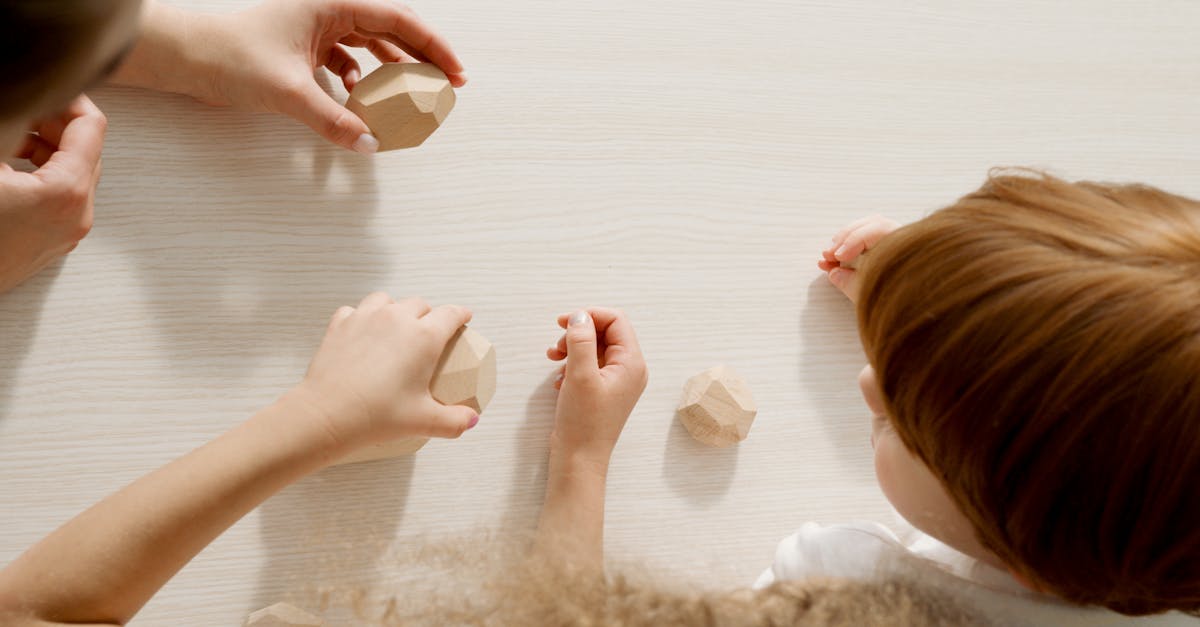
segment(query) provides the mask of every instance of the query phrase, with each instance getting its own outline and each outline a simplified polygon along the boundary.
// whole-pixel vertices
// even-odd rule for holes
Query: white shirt
[[[827,526],[809,522],[779,543],[772,566],[759,577],[754,587],[763,588],[777,581],[805,579],[816,576],[865,580],[893,575],[903,575],[936,587],[999,625],[1019,627],[1117,627],[1200,627],[1200,620],[1177,612],[1145,617],[1129,617],[1100,607],[1081,607],[1030,591],[1019,584],[1007,573],[963,554],[922,533],[913,530],[913,540],[905,544],[891,531],[878,523],[860,522]]]

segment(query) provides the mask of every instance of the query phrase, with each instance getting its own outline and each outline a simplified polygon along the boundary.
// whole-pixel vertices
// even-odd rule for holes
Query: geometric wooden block
[[[455,93],[447,77],[436,65],[429,63],[385,63],[375,71],[362,78],[351,92],[346,104],[347,108],[363,119],[379,142],[379,151],[419,146],[436,130],[448,115],[456,101]]]
[[[726,447],[745,439],[756,415],[756,405],[745,381],[727,366],[716,366],[689,379],[684,386],[684,396],[677,410],[677,416],[693,437],[704,444],[717,447]]]
[[[277,603],[266,608],[261,609],[250,614],[244,623],[244,627],[323,627],[324,621],[319,617],[286,603]]]
[[[431,392],[434,398],[446,405],[466,405],[481,413],[496,392],[496,357],[494,348],[488,340],[478,333],[464,326],[451,339],[436,368],[431,384]]]
[[[449,341],[435,368],[430,388],[432,396],[443,405],[466,405],[481,414],[495,394],[497,370],[495,350],[491,343],[480,334],[464,325]],[[428,442],[429,438],[418,437],[397,440],[364,448],[339,460],[336,464],[347,464],[413,454]]]

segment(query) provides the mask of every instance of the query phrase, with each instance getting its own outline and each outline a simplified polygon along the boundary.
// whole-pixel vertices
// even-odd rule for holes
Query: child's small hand
[[[557,404],[554,430],[552,434],[552,454],[579,455],[606,466],[625,423],[647,384],[648,372],[632,324],[622,311],[604,308],[591,308],[587,310],[559,316],[557,324],[567,330],[556,346],[547,351],[547,356],[554,361],[567,360],[556,386],[560,391]]]
[[[56,259],[74,249],[92,227],[95,190],[101,174],[101,154],[107,123],[105,116],[86,96],[79,96],[60,114],[36,123],[16,157],[30,160],[38,169],[32,172],[19,172],[0,161],[0,247],[5,251],[0,263],[0,291],[11,289]]]
[[[853,265],[861,255],[872,248],[886,235],[900,227],[899,223],[879,215],[873,215],[853,222],[842,229],[834,236],[829,247],[822,251],[822,259],[818,261],[818,267],[828,273],[829,280],[837,287],[853,302],[857,302],[858,280]]]
[[[323,340],[314,357],[302,382],[288,394],[317,409],[327,422],[330,432],[336,439],[352,448],[401,437],[429,436],[455,438],[477,423],[478,415],[470,407],[442,405],[433,398],[429,388],[436,364],[447,343],[456,331],[470,320],[472,312],[462,307],[447,305],[434,308],[417,297],[396,302],[384,292],[369,294],[356,308],[342,306],[333,315]]]

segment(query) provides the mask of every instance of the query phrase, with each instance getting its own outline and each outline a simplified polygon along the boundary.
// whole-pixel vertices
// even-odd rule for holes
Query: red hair
[[[1132,615],[1200,608],[1200,203],[1146,186],[1067,182],[1048,176],[993,175],[979,190],[928,217],[889,234],[862,262],[858,319],[864,348],[877,374],[889,418],[902,440],[939,477],[986,547],[1039,588],[1076,603],[1100,605]]]

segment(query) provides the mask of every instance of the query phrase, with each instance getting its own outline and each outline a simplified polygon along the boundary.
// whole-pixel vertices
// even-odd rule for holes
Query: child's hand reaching
[[[470,320],[471,312],[462,307],[445,305],[434,308],[417,297],[396,302],[386,294],[378,292],[369,295],[355,308],[346,306],[337,310],[301,384],[288,394],[319,410],[335,439],[351,448],[402,437],[425,436],[456,438],[477,423],[479,416],[470,407],[442,405],[433,398],[429,388],[436,364],[448,341],[458,329]]]
[[[647,384],[648,376],[646,365],[632,325],[623,312],[605,308],[592,308],[559,316],[557,324],[567,330],[556,346],[547,351],[547,356],[554,361],[567,360],[555,386],[560,389],[552,438],[552,454],[581,455],[591,461],[606,465],[629,415]]]
[[[853,222],[842,229],[834,236],[829,247],[822,251],[822,259],[818,261],[818,267],[828,273],[829,280],[853,302],[857,302],[858,290],[858,279],[854,266],[860,256],[875,246],[885,236],[898,228],[900,224],[883,216],[873,215]]]

